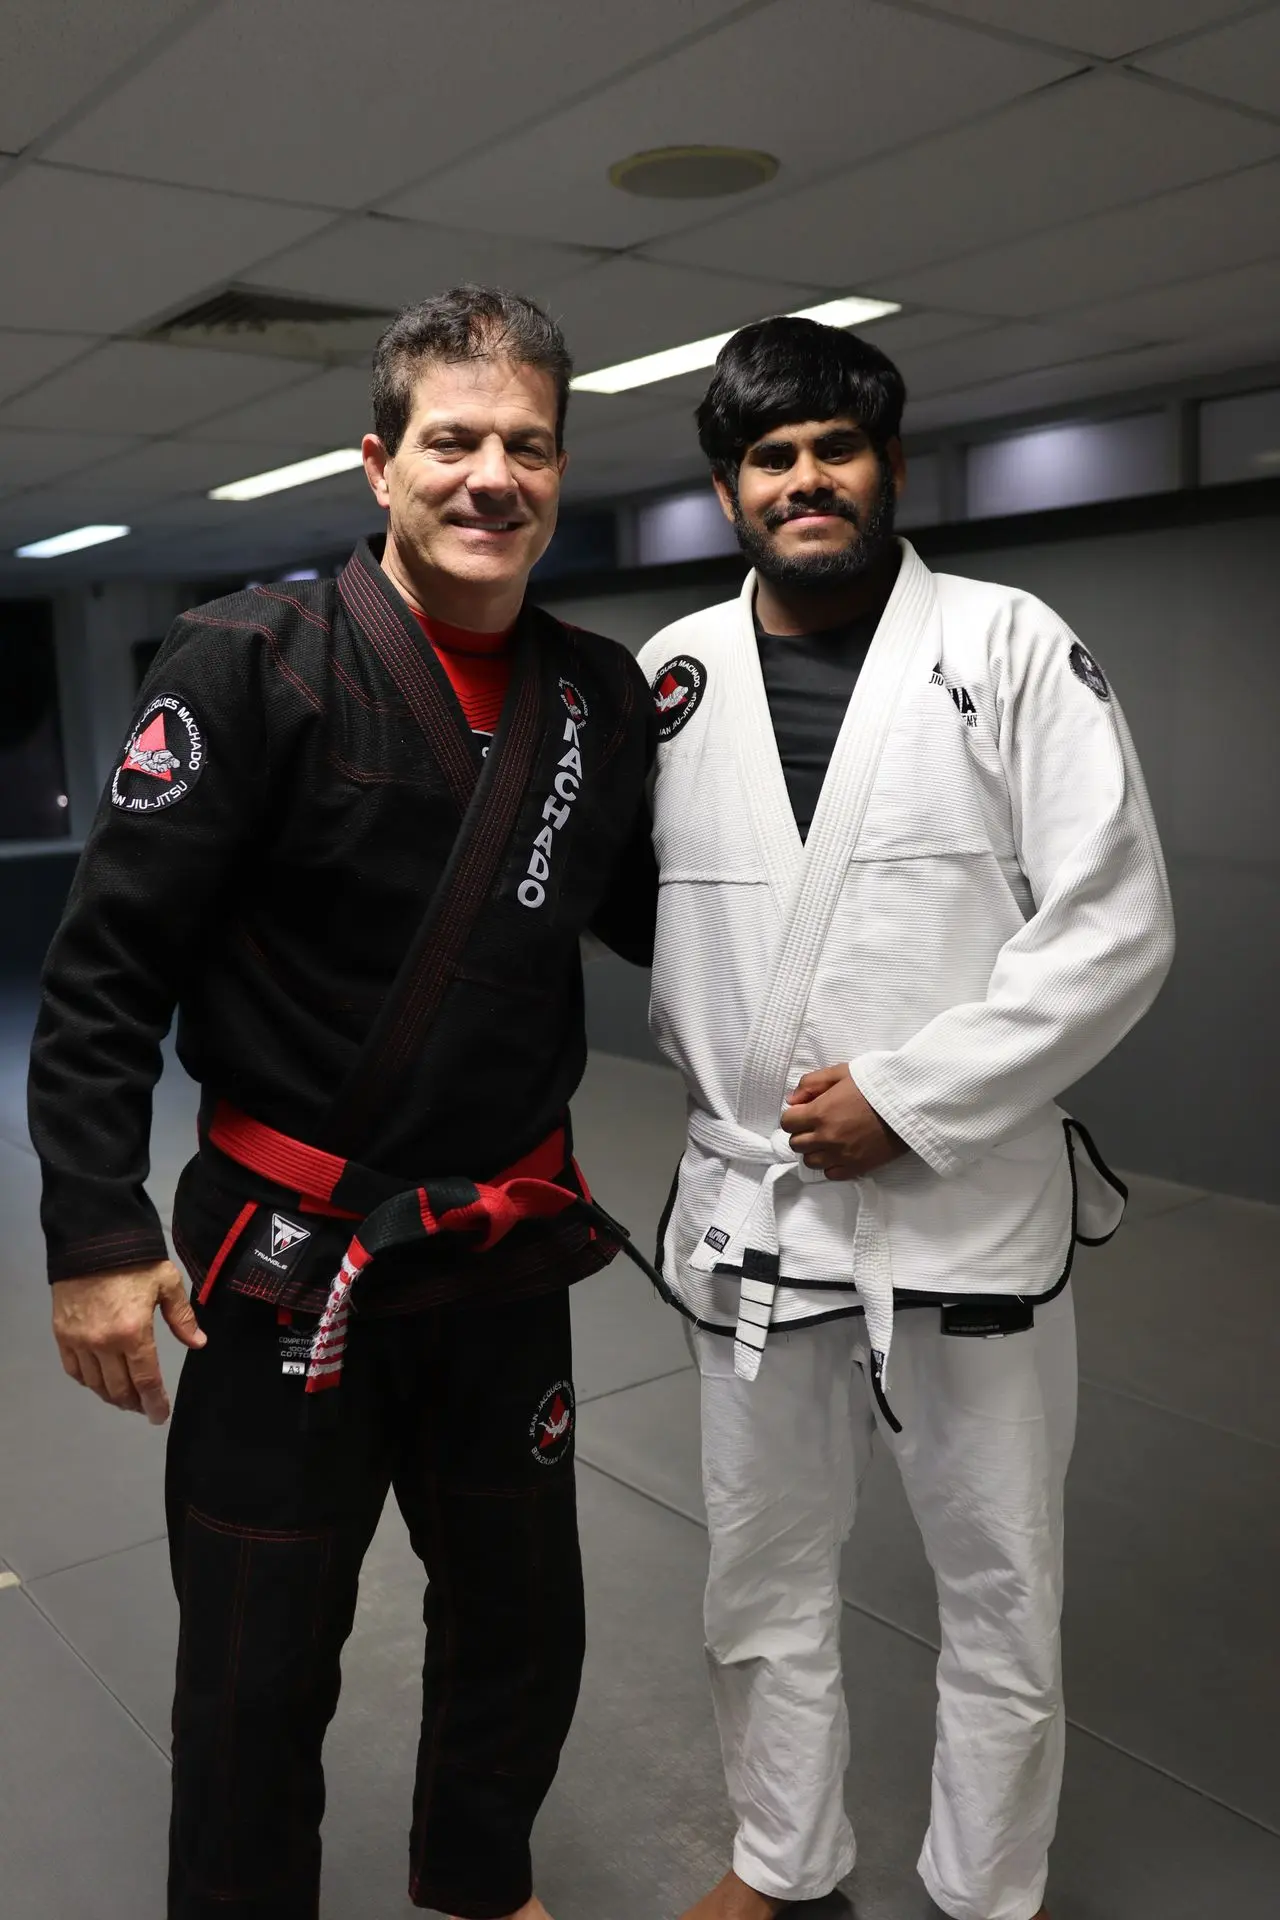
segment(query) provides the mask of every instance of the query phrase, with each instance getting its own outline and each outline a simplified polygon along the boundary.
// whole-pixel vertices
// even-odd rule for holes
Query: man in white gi
[[[905,392],[898,370],[868,343],[807,321],[777,318],[742,330],[724,348],[697,422],[719,497],[753,566],[738,599],[668,626],[641,653],[661,719],[655,828],[662,883],[653,989],[653,1030],[690,1090],[689,1137],[661,1242],[665,1288],[688,1319],[702,1382],[703,1469],[711,1544],[705,1635],[730,1797],[738,1826],[731,1873],[690,1912],[698,1920],[768,1920],[784,1905],[825,1895],[855,1864],[842,1792],[850,1740],[839,1654],[839,1560],[874,1431],[896,1458],[937,1581],[941,1642],[932,1814],[918,1868],[931,1897],[953,1920],[1034,1920],[1042,1906],[1064,1756],[1060,1654],[1063,1482],[1074,1438],[1076,1365],[1069,1276],[1075,1244],[1108,1238],[1123,1213],[1124,1191],[1055,1098],[1111,1050],[1151,1004],[1173,955],[1170,895],[1143,779],[1124,719],[1100,667],[1058,617],[1022,591],[932,573],[892,528],[905,470],[898,434]]]

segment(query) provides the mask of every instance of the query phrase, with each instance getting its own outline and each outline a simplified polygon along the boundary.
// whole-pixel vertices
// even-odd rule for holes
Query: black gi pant
[[[568,1290],[490,1309],[454,1305],[386,1319],[353,1314],[340,1388],[305,1397],[296,1359],[298,1336],[315,1324],[280,1327],[275,1308],[220,1287],[199,1313],[209,1345],[185,1358],[168,1449],[167,1500],[172,1569],[182,1615],[175,1700],[169,1920],[316,1920],[325,1792],[320,1748],[340,1694],[339,1654],[352,1626],[360,1566],[390,1487],[428,1575],[422,1732],[413,1802],[409,1895],[416,1904],[482,1920],[513,1912],[531,1895],[530,1827],[554,1776],[576,1702],[584,1647],[584,1612],[575,1502]]]

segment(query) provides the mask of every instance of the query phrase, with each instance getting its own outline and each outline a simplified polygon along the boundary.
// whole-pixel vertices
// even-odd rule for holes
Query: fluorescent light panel
[[[721,349],[739,328],[577,377],[570,383],[574,391],[613,394],[712,367]],[[803,318],[838,327],[846,327],[886,317],[902,310],[899,303],[849,296],[795,312],[789,316]]]
[[[311,483],[359,467],[363,458],[360,448],[343,448],[258,474],[212,489],[207,496],[213,500],[246,501]]]
[[[32,559],[53,558],[127,536],[132,529],[124,525],[95,524],[83,526],[43,540],[27,544],[15,550],[17,557]]]

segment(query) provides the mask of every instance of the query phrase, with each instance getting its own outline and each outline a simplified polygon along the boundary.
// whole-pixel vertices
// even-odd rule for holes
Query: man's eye
[[[551,456],[541,444],[518,444],[510,449],[511,455],[525,465],[545,465]]]

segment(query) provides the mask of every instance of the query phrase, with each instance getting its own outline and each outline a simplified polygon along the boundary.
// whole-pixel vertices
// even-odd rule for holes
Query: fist
[[[842,1063],[805,1074],[787,1097],[780,1124],[790,1137],[791,1145],[807,1166],[823,1170],[828,1180],[854,1179],[874,1172],[909,1150],[905,1144],[870,1106],[853,1080],[848,1065]]]

